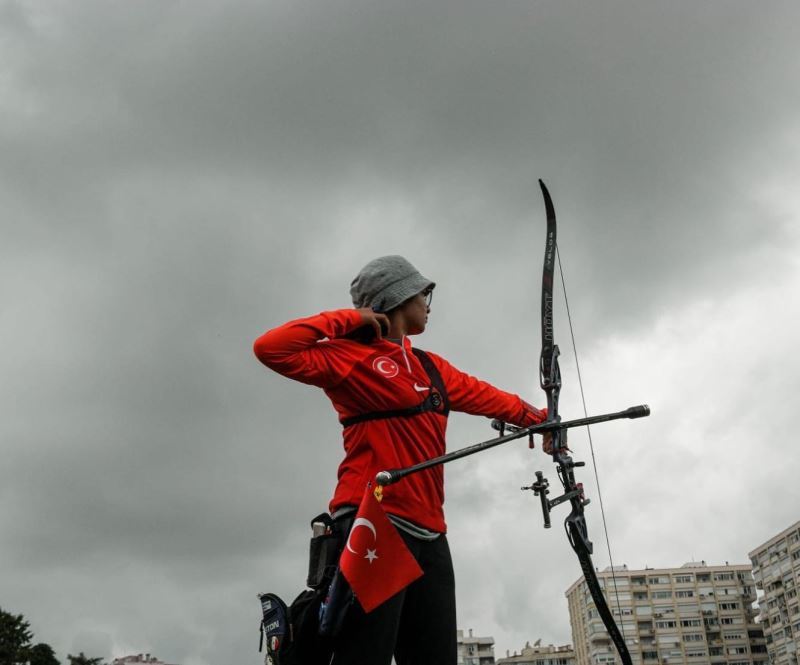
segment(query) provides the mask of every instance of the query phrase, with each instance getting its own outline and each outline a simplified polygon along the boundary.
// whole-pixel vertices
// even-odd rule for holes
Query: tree
[[[27,653],[33,634],[30,630],[30,624],[24,619],[23,615],[14,615],[4,611],[0,607],[0,665],[11,665],[27,661]]]
[[[88,657],[81,651],[78,656],[75,656],[68,654],[67,658],[68,658],[70,665],[102,665],[104,659],[97,657],[99,658],[92,658]]]
[[[48,644],[43,643],[39,643],[28,649],[28,657],[27,659],[31,665],[60,665],[53,650]]]
[[[4,611],[0,607],[0,665],[15,665],[26,662],[30,665],[60,665],[53,650],[48,644],[42,643],[31,645],[33,637],[29,622],[26,621],[23,615],[15,615]]]

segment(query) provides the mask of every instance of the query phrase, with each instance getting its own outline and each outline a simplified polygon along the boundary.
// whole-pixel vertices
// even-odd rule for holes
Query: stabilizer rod
[[[619,412],[592,416],[566,421],[555,422],[549,421],[519,429],[509,434],[478,443],[408,467],[381,471],[376,476],[376,483],[382,486],[390,485],[411,474],[483,451],[510,441],[534,434],[594,424],[619,419],[631,419],[649,416],[651,411],[648,405],[637,405]]]

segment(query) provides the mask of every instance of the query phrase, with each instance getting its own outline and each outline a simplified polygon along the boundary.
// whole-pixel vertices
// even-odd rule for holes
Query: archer
[[[452,410],[491,417],[523,428],[545,421],[546,412],[463,372],[438,355],[413,348],[409,337],[423,333],[427,325],[435,283],[423,276],[402,256],[383,256],[368,263],[352,282],[350,291],[354,308],[331,311],[289,322],[264,334],[255,343],[254,351],[261,362],[286,377],[322,388],[333,404],[343,428],[344,458],[338,469],[338,482],[329,506],[333,533],[340,534],[340,546],[355,551],[347,537],[366,486],[382,469],[411,466],[444,454],[448,412]],[[393,655],[399,665],[455,665],[457,659],[455,583],[443,509],[444,492],[442,467],[438,466],[412,475],[383,494],[382,506],[424,574],[368,613],[358,603],[350,603],[332,647],[334,665],[389,665]],[[376,559],[376,549],[366,550],[365,567]],[[545,448],[550,452],[549,436]]]

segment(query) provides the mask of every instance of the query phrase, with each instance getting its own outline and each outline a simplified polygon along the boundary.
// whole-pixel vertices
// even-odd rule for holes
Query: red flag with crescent
[[[362,500],[340,560],[340,568],[365,612],[370,612],[424,574],[423,571],[379,503],[372,490],[368,487]]]

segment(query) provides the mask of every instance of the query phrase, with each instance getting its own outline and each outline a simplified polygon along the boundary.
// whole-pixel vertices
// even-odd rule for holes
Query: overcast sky
[[[651,418],[597,426],[592,432],[614,561],[634,568],[748,561],[747,552],[800,518],[795,418],[800,394],[800,224],[800,61],[797,2],[359,0],[228,2],[0,1],[0,392],[0,607],[26,614],[38,639],[52,644],[61,659],[79,651],[106,658],[145,651],[180,665],[257,665],[258,592],[275,591],[290,600],[304,586],[309,519],[328,504],[341,455],[340,428],[323,393],[270,373],[252,355],[252,341],[265,330],[292,318],[349,306],[348,283],[364,263],[378,255],[402,253],[437,283],[428,332],[416,341],[464,369],[538,404],[539,300],[545,219],[537,178],[548,182],[560,223],[560,249],[589,411],[604,412],[649,402]],[[448,466],[446,511],[457,576],[459,627],[495,637],[499,656],[541,636],[545,643],[571,642],[565,591],[580,573],[559,523],[568,511],[560,507],[545,532],[536,497],[519,491],[539,468],[557,483],[550,459],[520,442]],[[555,335],[563,350],[563,417],[583,415],[560,286]],[[593,500],[586,513],[599,568],[609,565],[592,470],[579,472]],[[451,417],[450,449],[491,437],[485,418]],[[578,459],[591,459],[585,435],[575,432],[570,441]]]

